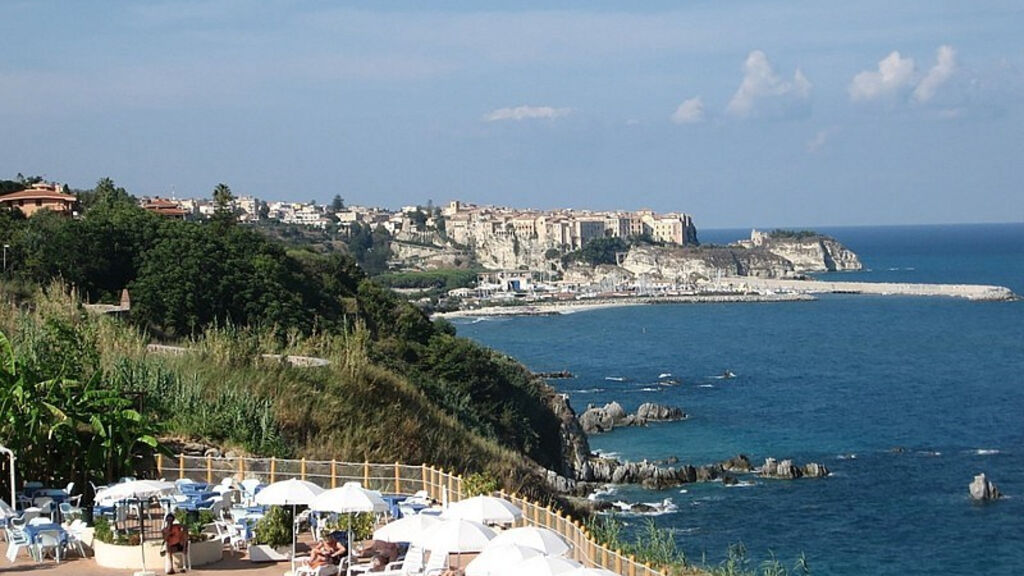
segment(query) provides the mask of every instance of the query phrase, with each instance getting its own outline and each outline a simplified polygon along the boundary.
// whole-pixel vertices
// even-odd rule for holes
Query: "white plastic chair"
[[[6,530],[6,535],[8,543],[8,547],[6,556],[10,563],[14,563],[20,550],[23,548],[29,549],[31,555],[30,543],[26,534],[19,528],[12,526]],[[25,526],[22,521],[22,526]]]
[[[48,553],[52,554],[58,564],[60,563],[63,547],[59,533],[52,531],[42,531],[37,534],[37,541],[35,545],[37,562],[41,562]]]
[[[430,555],[423,571],[424,576],[439,574],[445,571],[448,567],[449,554],[447,552],[437,551],[433,551]]]
[[[73,495],[73,491],[75,486],[75,482],[69,482],[64,489],[64,491],[68,496],[65,502],[70,503],[71,505],[76,507],[79,506],[83,495],[81,494]]]
[[[65,528],[68,540],[68,547],[77,550],[80,556],[84,558],[86,555],[84,548],[84,543],[81,538],[87,526],[83,520],[79,519],[75,519]]]
[[[424,569],[424,550],[417,546],[410,546],[404,559],[390,563],[385,566],[385,570],[376,574],[388,576],[408,576],[421,574]]]
[[[51,520],[47,517],[42,516],[38,516],[32,518],[27,521],[27,525],[32,526],[42,525],[47,524],[52,524]]]

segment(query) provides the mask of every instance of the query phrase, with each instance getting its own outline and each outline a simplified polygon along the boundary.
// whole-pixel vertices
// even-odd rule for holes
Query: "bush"
[[[372,536],[374,525],[374,515],[371,513],[359,513],[357,514],[339,514],[336,521],[328,522],[325,527],[331,532],[340,531],[347,534],[351,524],[352,536],[354,541],[364,540],[368,539]]]
[[[290,545],[293,537],[292,528],[292,514],[289,508],[278,506],[272,506],[265,515],[257,524],[255,530],[256,542],[276,548],[281,546]]]
[[[464,494],[470,497],[481,495],[490,495],[499,489],[499,481],[490,476],[482,473],[474,473],[464,477],[462,486]]]
[[[99,541],[109,544],[114,543],[114,536],[108,519],[104,517],[95,518],[94,525],[94,538]]]

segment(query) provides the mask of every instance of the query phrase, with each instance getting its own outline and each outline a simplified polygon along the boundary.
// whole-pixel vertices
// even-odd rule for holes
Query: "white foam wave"
[[[660,391],[662,389],[658,387],[644,387],[637,390],[641,391],[650,392]]]
[[[976,455],[991,455],[1000,454],[1000,450],[996,449],[977,449],[972,452]]]
[[[714,388],[714,385],[710,384],[702,384],[698,386],[702,388]]]
[[[583,394],[596,393],[603,392],[606,390],[603,388],[591,388],[587,389],[569,390],[570,393]]]
[[[853,460],[857,458],[857,454],[851,453],[849,454],[842,454],[835,456],[839,460]]]

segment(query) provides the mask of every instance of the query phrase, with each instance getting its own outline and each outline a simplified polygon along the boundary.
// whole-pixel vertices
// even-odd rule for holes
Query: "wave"
[[[614,494],[617,490],[616,485],[608,484],[594,490],[594,491],[587,495],[587,499],[591,501],[595,501],[604,496],[608,496]]]
[[[848,453],[850,454],[840,454],[836,456],[836,459],[841,460],[853,460],[857,458],[857,454],[853,453]]]
[[[628,380],[624,377],[606,376],[604,379],[608,381],[622,382],[626,382]]]
[[[654,392],[661,391],[661,387],[642,387],[644,388],[639,388],[638,391],[650,392]]]
[[[661,379],[671,378],[672,374],[667,372],[659,374],[658,378]]]
[[[702,384],[698,386],[701,388],[714,388],[714,385],[712,384]]]
[[[734,484],[725,484],[724,486],[727,488],[743,488],[756,486],[759,485],[755,482],[749,481],[740,481]]]
[[[571,393],[580,394],[586,394],[603,392],[606,390],[603,388],[590,388],[588,389],[568,390],[567,392]]]
[[[612,451],[613,452],[605,452],[599,449],[595,449],[594,452],[598,457],[611,458],[620,458],[620,453]]]
[[[618,509],[621,514],[649,516],[657,516],[674,513],[678,511],[678,507],[672,502],[671,498],[667,498],[660,502],[646,502],[640,503],[647,509],[639,510],[634,509],[639,504],[633,503],[629,503],[621,500],[612,502],[612,506]]]
[[[973,454],[978,455],[992,455],[999,454],[1002,452],[997,449],[977,449],[972,451]]]

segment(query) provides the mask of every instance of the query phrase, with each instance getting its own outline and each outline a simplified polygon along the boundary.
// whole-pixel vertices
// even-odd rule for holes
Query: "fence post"
[[[271,457],[270,463],[270,467],[269,480],[271,484],[275,482],[276,472],[276,457]]]
[[[156,455],[156,460],[157,476],[161,478],[163,477],[162,470],[162,454],[158,453]]]
[[[620,552],[616,549],[615,556],[616,571],[618,574],[622,574],[622,557]]]
[[[303,456],[300,461],[300,479],[305,481],[306,477],[306,460]]]
[[[453,484],[453,476],[451,472],[447,472],[446,475],[447,485],[449,497],[449,504],[455,495],[452,484]]]
[[[331,475],[331,488],[335,488],[337,484],[336,462],[333,458],[331,461],[330,473]]]
[[[207,484],[212,483],[213,479],[212,478],[212,456],[207,454],[206,458],[207,472]]]
[[[238,457],[238,472],[239,478],[238,476],[239,481],[245,480],[245,461],[244,457]]]
[[[394,473],[395,485],[394,490],[396,494],[401,494],[401,486],[400,469],[400,465],[397,460],[394,465]]]
[[[363,487],[369,489],[369,463],[366,459],[364,462]]]
[[[631,554],[629,558],[630,562],[630,576],[636,576],[636,567],[635,556]]]
[[[426,464],[421,464],[420,469],[421,467],[421,489],[425,491],[429,494],[427,487],[427,469]]]
[[[181,479],[185,478],[185,458],[184,454],[179,454],[179,478]]]

